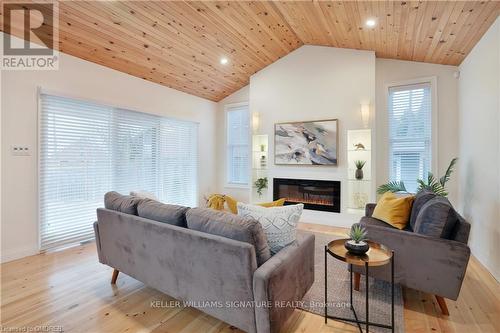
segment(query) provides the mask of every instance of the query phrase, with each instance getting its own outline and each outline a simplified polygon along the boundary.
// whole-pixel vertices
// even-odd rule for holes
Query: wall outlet
[[[12,145],[11,148],[11,155],[16,156],[31,156],[31,147],[30,147],[26,145]]]

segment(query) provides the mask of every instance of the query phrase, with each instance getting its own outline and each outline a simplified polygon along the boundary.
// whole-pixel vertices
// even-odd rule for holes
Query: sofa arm
[[[461,288],[470,255],[470,248],[465,244],[457,241],[432,237],[407,231],[381,226],[373,225],[369,222],[361,224],[367,229],[368,239],[384,244],[395,252],[395,280],[408,287],[451,299],[456,300]],[[372,270],[370,275],[389,281],[390,271],[388,267],[383,266]],[[356,271],[363,272],[363,270],[356,269]]]
[[[279,332],[294,309],[291,305],[295,302],[300,301],[314,282],[314,248],[315,238],[313,234],[299,233],[295,242],[284,248],[259,267],[254,273],[253,285],[254,297],[256,303],[255,312],[257,328],[257,333]],[[268,306],[261,306],[265,304]]]
[[[371,217],[376,206],[376,203],[367,203],[365,207],[365,216],[367,217]]]

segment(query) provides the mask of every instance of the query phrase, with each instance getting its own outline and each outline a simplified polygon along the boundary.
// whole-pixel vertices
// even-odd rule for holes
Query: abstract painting
[[[338,137],[338,119],[324,120],[303,122],[281,123],[275,124],[275,164],[298,165],[337,165]]]

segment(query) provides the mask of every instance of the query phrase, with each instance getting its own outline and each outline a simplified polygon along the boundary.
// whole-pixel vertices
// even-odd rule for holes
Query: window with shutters
[[[429,171],[431,171],[432,159],[432,86],[430,82],[415,84],[389,87],[388,96],[389,144],[389,165],[390,169],[389,173],[391,181],[403,181],[408,191],[414,193],[417,189],[417,179],[426,178]]]
[[[249,149],[250,134],[249,121],[249,111],[248,104],[238,104],[236,105],[230,105],[226,107],[226,136],[227,150],[226,159],[227,163],[226,172],[227,173],[226,178],[228,185],[239,186],[248,186],[249,182]]]
[[[41,113],[40,117],[39,190],[40,243],[42,250],[77,243],[93,238],[93,223],[96,219],[96,209],[103,206],[103,197],[105,193],[112,190],[127,194],[133,190],[142,190],[154,193],[162,202],[190,206],[197,206],[197,169],[198,161],[197,142],[198,124],[191,122],[181,121],[149,114],[110,107],[84,101],[44,94],[40,94]]]

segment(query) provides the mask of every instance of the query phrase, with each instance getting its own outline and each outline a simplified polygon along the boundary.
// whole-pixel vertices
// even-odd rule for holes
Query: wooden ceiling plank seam
[[[98,44],[102,49],[103,52],[109,51],[113,51],[122,56],[122,48],[126,47],[129,53],[134,56],[137,62],[144,58],[144,53],[146,53],[147,58],[151,60],[145,62],[157,62],[149,66],[144,66],[151,70],[155,68],[159,69],[167,66],[176,70],[180,70],[179,77],[182,77],[182,69],[181,69],[173,63],[165,59],[165,58],[161,51],[155,53],[154,48],[149,48],[146,50],[136,46],[141,44],[127,44],[126,42],[122,44],[123,38],[117,36],[110,38],[103,31],[89,31]],[[210,82],[202,83],[205,84],[212,84],[219,82],[219,86],[226,86],[219,81],[225,81],[229,87],[233,84],[235,80],[230,80],[223,78],[215,73],[214,77],[208,73],[207,75]],[[205,76],[198,74],[190,73],[198,80],[208,80]],[[69,20],[74,18],[69,13],[64,15],[61,19]],[[60,28],[63,33],[70,32],[63,23]],[[77,24],[75,20],[71,20],[72,24]],[[113,44],[109,44],[109,40],[113,40]],[[80,38],[85,38],[81,35],[76,35]],[[130,40],[131,36],[129,33],[128,37]]]
[[[475,45],[481,38],[495,21],[498,16],[500,12],[500,2],[496,1],[489,1],[475,22],[480,23],[475,25],[475,34],[465,35],[465,39],[463,47],[461,51],[461,56],[460,63],[468,55]]]
[[[415,24],[413,36],[414,40],[412,47],[411,56],[412,59],[415,59],[421,51],[422,46],[426,39],[427,26],[424,21],[425,21],[425,15],[428,10],[427,6],[429,2],[425,1],[417,1],[418,8],[419,6]]]
[[[448,22],[442,33],[441,38],[447,42],[445,43],[440,43],[437,47],[433,52],[432,57],[436,62],[444,64],[446,63],[445,59],[449,56],[452,49],[451,48],[455,40],[456,34],[454,33],[454,29],[455,23],[459,17],[464,7],[465,3],[464,1],[456,1],[452,11]]]
[[[439,18],[437,19],[438,23],[436,27],[430,47],[426,54],[424,61],[431,61],[434,59],[432,58],[433,50],[440,44],[444,43],[442,38],[442,34],[446,26],[447,22],[449,22],[450,17],[453,7],[443,2],[438,4],[442,6],[439,11]]]
[[[333,36],[336,42],[335,47],[346,47],[345,41],[347,34],[343,27],[343,26],[340,22],[340,18],[336,14],[334,5],[330,2],[318,2],[322,10],[322,12],[326,17],[327,22],[328,22],[332,25],[331,31],[333,32]]]
[[[465,52],[462,49],[463,45],[465,45],[466,36],[472,29],[474,32],[475,28],[472,23],[478,12],[474,10],[476,4],[472,2],[467,2],[462,11],[461,19],[461,23],[459,31],[460,38],[455,40],[453,45],[451,45],[450,50],[451,48],[455,51],[450,56],[450,63],[455,64],[459,64],[463,60]]]
[[[239,17],[234,17],[234,13],[229,10],[225,13],[229,15],[225,15],[223,14],[219,3],[203,2],[204,6],[211,11],[218,20],[224,21],[228,23],[232,26],[241,29],[243,28],[248,31],[252,31],[250,26],[243,20]],[[276,60],[276,56],[268,49],[262,47],[266,42],[260,38],[262,37],[257,35],[252,39],[249,39],[250,34],[247,32],[246,37],[252,44],[252,45],[268,58],[271,63]],[[219,6],[219,8],[216,7]]]
[[[433,32],[433,22],[432,18],[434,17],[436,8],[437,2],[433,1],[427,3],[425,10],[425,14],[423,18],[421,34],[422,38],[422,42],[419,46],[418,52],[414,56],[416,61],[423,62],[428,47],[426,46],[431,44],[431,40]]]
[[[300,19],[297,15],[293,8],[293,3],[289,2],[280,2],[278,1],[273,3],[281,14],[285,19],[288,23],[292,30],[298,38],[304,45],[310,42],[312,38],[306,30],[304,25],[300,24]]]
[[[220,33],[230,40],[236,45],[240,45],[239,48],[243,51],[247,50],[251,51],[249,47],[249,43],[242,34],[225,29],[224,25],[219,24]],[[260,53],[254,52],[247,52],[251,54],[248,54],[244,52],[240,52],[241,58],[247,61],[251,61],[257,64],[262,67],[268,65],[270,60],[262,54],[265,58],[260,58]],[[213,23],[209,16],[206,15],[202,12],[197,11],[197,9],[189,5],[189,3],[185,3],[186,7],[185,8],[193,12],[197,12],[199,16],[198,19],[202,19],[204,24],[208,30],[209,24],[211,30]],[[173,6],[183,3],[177,2],[170,2],[169,5],[172,9],[177,11],[178,9]]]
[[[269,9],[269,11],[273,13],[272,14],[278,21],[282,22],[283,28],[287,31],[288,31],[290,41],[294,44],[294,50],[299,47],[303,45],[303,43],[299,37],[297,35],[283,14],[276,5],[274,1],[270,1],[268,2],[261,2],[265,7]]]
[[[160,47],[163,51],[169,49],[163,45],[163,40],[168,39],[172,45],[175,45],[176,52],[183,52],[183,54],[165,51],[180,61],[188,59],[192,59],[191,67],[199,71],[204,72],[208,68],[212,68],[216,73],[217,71],[208,59],[206,61],[202,58],[193,58],[192,51],[188,42],[169,34],[174,32],[175,28],[164,27],[158,23],[154,28],[155,21],[148,18],[146,19],[151,21],[150,24],[142,23],[141,17],[141,13],[127,7],[114,6],[115,10],[123,14],[121,25],[128,21],[130,28],[135,30],[134,26],[136,25],[142,28],[140,31],[144,32],[151,38],[147,39],[149,43],[144,45],[147,50],[153,44]],[[132,10],[134,14],[130,15],[126,15]]]
[[[203,47],[202,49],[197,51],[199,59],[205,59],[202,63],[203,65],[199,68],[204,68],[208,67],[215,74],[219,76],[222,74],[225,76],[232,77],[239,80],[249,74],[247,72],[240,69],[242,68],[233,68],[233,64],[229,64],[229,66],[222,66],[216,67],[211,64],[218,63],[220,59],[220,53],[214,52],[212,47]],[[181,22],[177,17],[177,23],[183,25],[179,28],[170,27],[173,34],[175,30],[182,31],[181,35],[190,36],[189,28],[185,28],[191,23],[185,21]],[[148,18],[153,21],[157,28],[159,26],[169,29],[169,26],[163,20],[168,18],[156,15],[152,15]],[[133,7],[129,7],[137,13],[141,13],[144,15],[148,15],[147,7],[142,9],[135,6]],[[185,44],[189,49],[190,53],[184,57],[193,57],[192,51],[194,51],[194,46],[189,45],[189,41],[185,39]],[[135,4],[139,6],[145,4],[145,2],[139,2]],[[213,40],[210,42],[217,43],[219,42]],[[230,74],[234,72],[234,77]],[[236,76],[236,72],[240,74]],[[202,45],[198,43],[197,46]]]
[[[123,28],[123,24],[119,24],[119,28],[113,27],[120,31],[123,29],[123,35],[117,34],[115,38],[122,39],[120,40],[135,39],[139,41],[139,45],[143,48],[143,52],[145,52],[151,56],[153,52],[158,57],[164,60],[165,57],[174,57],[178,63],[177,67],[181,67],[181,71],[183,66],[178,64],[186,64],[189,71],[191,67],[200,70],[205,70],[205,68],[201,66],[193,66],[193,64],[187,60],[188,56],[175,55],[170,52],[166,51],[161,47],[159,43],[150,43],[150,39],[143,39],[142,34],[138,33],[132,35],[130,32]],[[141,46],[147,44],[148,46],[147,51]],[[98,20],[104,24],[106,24],[104,17],[103,20]],[[220,75],[215,70],[213,75]],[[75,3],[72,3],[73,9],[75,9]],[[94,18],[101,17],[100,15],[95,15]],[[168,63],[174,65],[169,60]],[[184,71],[187,69],[184,67]]]
[[[243,11],[248,14],[254,15],[254,20],[266,33],[270,38],[269,42],[277,41],[281,49],[283,55],[290,51],[290,45],[282,41],[276,33],[276,32],[272,31],[271,24],[268,22],[266,22],[265,16],[269,15],[269,13],[258,6],[259,2],[238,2]],[[260,13],[265,13],[263,15]]]

